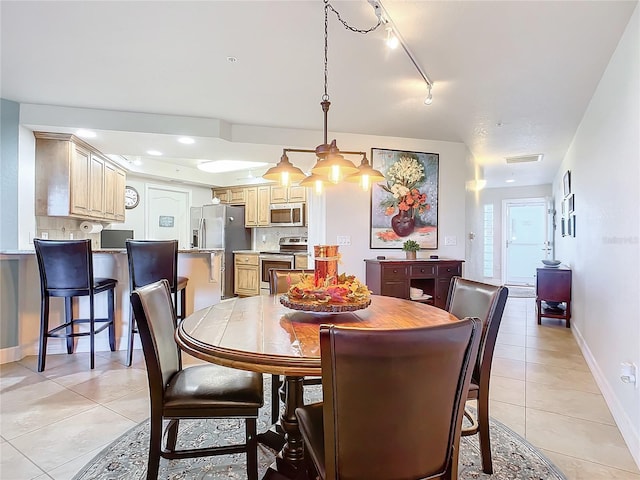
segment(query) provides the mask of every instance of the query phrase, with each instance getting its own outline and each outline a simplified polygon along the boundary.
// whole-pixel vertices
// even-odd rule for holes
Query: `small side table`
[[[571,308],[571,295],[572,273],[571,269],[561,266],[556,268],[537,268],[536,292],[537,322],[540,326],[542,317],[553,318],[565,320],[566,324],[566,328],[570,328]]]

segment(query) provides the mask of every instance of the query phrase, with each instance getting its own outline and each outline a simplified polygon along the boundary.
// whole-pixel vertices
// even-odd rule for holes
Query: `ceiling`
[[[231,142],[188,129],[189,121],[180,126],[179,117],[221,120],[232,126],[315,130],[318,141],[307,146],[313,148],[322,141],[323,45],[324,12],[323,1],[43,1],[1,1],[1,97],[23,103],[164,115],[168,122],[161,134],[145,133],[134,124],[100,130],[98,138],[87,141],[106,153],[146,159],[150,147],[162,151],[164,160],[176,165],[193,166],[203,159],[254,158],[260,142]],[[345,29],[333,13],[329,12],[328,90],[332,104],[328,121],[331,134],[351,133],[459,142],[463,142],[483,169],[488,187],[502,187],[509,178],[517,180],[511,186],[550,183],[569,145],[585,110],[638,1],[381,1],[420,66],[434,82],[432,106],[425,106],[426,85],[402,49],[386,50],[384,28],[363,36]],[[344,20],[362,30],[378,21],[371,5],[365,0],[331,2]],[[543,153],[543,161],[532,164],[506,165],[505,157]],[[174,141],[177,135],[194,135],[197,144],[185,146]],[[69,125],[58,125],[53,118],[46,127],[54,131],[69,131]],[[272,146],[274,164],[285,145]]]

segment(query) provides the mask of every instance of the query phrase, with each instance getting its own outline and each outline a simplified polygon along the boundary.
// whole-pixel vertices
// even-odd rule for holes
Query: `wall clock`
[[[125,209],[132,209],[136,207],[139,203],[140,199],[138,191],[134,187],[130,186],[125,186]]]

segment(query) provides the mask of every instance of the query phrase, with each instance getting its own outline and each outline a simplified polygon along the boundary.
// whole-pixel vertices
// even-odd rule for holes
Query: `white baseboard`
[[[572,324],[571,329],[574,336],[591,371],[598,386],[622,436],[629,449],[631,454],[640,469],[640,435],[638,431],[634,426],[619,401],[606,377],[603,373],[591,352],[580,331],[575,324]]]
[[[22,353],[22,349],[19,347],[10,347],[8,348],[0,349],[0,364],[11,363],[19,360],[25,356]]]
[[[15,347],[0,349],[0,364],[8,363],[21,360],[23,358],[30,355],[38,355],[38,351],[39,347],[37,341],[31,344]],[[66,338],[49,338],[47,342],[47,354],[66,354]],[[105,352],[110,351],[110,348],[107,334],[100,334],[95,337],[95,352]],[[90,341],[89,337],[78,337],[76,340],[75,352],[90,352]],[[127,336],[116,338],[116,350],[126,350],[127,346]],[[134,349],[142,349],[139,337],[137,334],[134,338]]]

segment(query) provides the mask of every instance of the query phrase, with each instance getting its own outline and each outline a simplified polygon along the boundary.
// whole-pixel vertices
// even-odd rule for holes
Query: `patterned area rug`
[[[494,475],[487,475],[482,472],[480,453],[476,436],[462,437],[459,470],[459,480],[489,479],[494,480],[567,480],[556,467],[524,439],[497,421],[491,421],[491,431]],[[110,480],[120,479],[124,480],[145,479],[149,436],[148,421],[144,421],[124,434],[101,452],[78,473],[73,480],[87,480],[91,479]],[[213,480],[246,479],[245,454],[238,454],[180,460],[161,460],[158,479],[185,480],[207,479]],[[244,441],[244,426],[242,421],[228,420],[194,420],[180,422],[178,440],[180,448],[190,448],[206,445],[216,445]],[[276,452],[259,444],[258,458],[260,479],[264,474],[269,465],[274,461]],[[258,432],[268,429],[270,414],[269,395],[265,395],[265,405],[260,411],[258,422]],[[319,400],[321,396],[321,386],[305,387],[305,403]],[[265,392],[270,392],[270,375],[265,375]]]

